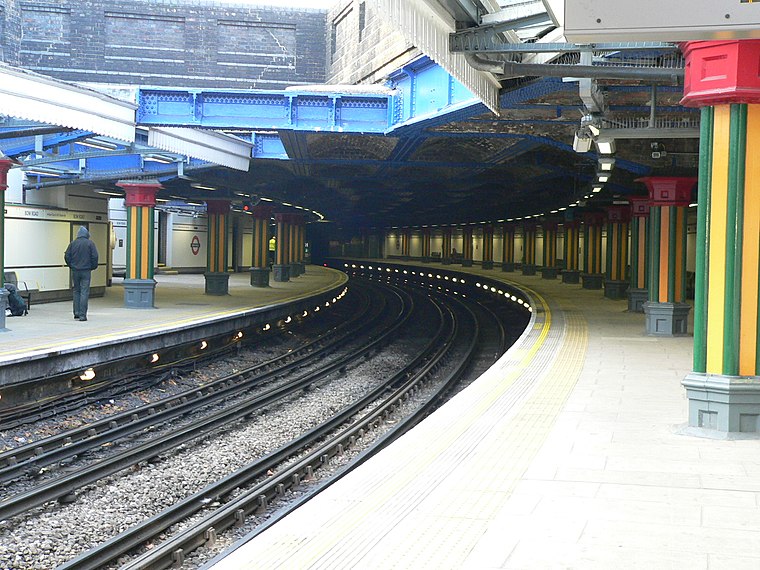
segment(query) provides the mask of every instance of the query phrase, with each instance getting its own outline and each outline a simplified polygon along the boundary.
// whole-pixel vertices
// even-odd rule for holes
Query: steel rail
[[[29,491],[15,495],[0,502],[0,520],[12,517],[52,500],[64,497],[84,486],[140,462],[151,458],[184,443],[205,435],[211,431],[229,424],[297,391],[336,370],[344,368],[351,362],[369,354],[387,340],[408,321],[411,313],[402,309],[398,320],[379,336],[315,372],[310,372],[300,376],[281,386],[247,399],[188,425],[138,446],[131,448],[99,462],[39,486]]]
[[[153,403],[144,405],[41,440],[0,453],[0,482],[12,481],[33,469],[38,469],[92,449],[178,416],[189,414],[193,409],[250,388],[250,384],[259,383],[328,353],[356,331],[353,327],[364,319],[371,306],[367,303],[359,312],[356,317],[292,352],[244,369],[200,387],[193,388]],[[383,296],[381,307],[368,319],[373,323],[386,306],[387,299]]]

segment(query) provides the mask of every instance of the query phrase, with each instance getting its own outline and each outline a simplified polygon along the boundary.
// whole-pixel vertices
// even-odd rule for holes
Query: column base
[[[501,265],[501,271],[504,272],[514,272],[515,270],[515,266],[514,262],[502,262]]]
[[[213,272],[204,272],[205,282],[205,293],[209,295],[223,296],[229,294],[229,273]]]
[[[581,274],[582,284],[582,288],[592,290],[598,290],[602,288],[603,276],[602,274]]]
[[[628,312],[644,313],[644,305],[648,300],[648,290],[646,289],[633,288],[628,290]]]
[[[573,284],[578,284],[580,281],[580,272],[576,270],[566,270],[562,272],[562,283]]]
[[[618,300],[625,299],[629,283],[628,281],[609,280],[605,280],[604,285],[604,297],[614,300]]]
[[[431,263],[433,260],[433,258],[429,256],[424,256],[421,258],[421,262],[424,263]]]
[[[123,283],[125,304],[125,308],[155,308],[154,302],[155,298],[155,291],[156,281],[152,279],[148,280],[136,279],[125,279]]]
[[[532,276],[536,274],[536,266],[532,264],[523,264],[522,267],[522,274],[528,276]]]
[[[251,267],[250,270],[251,275],[250,280],[251,286],[261,288],[269,286],[269,280],[270,272],[269,268],[263,268]]]
[[[689,419],[688,423],[691,428],[699,428],[721,432],[751,433],[760,436],[760,376],[741,377],[691,372],[681,383],[686,389],[689,402]]]
[[[440,262],[444,265],[451,265],[452,263],[452,259],[450,258],[443,258]]]
[[[473,265],[473,260],[469,259],[462,259],[461,263],[462,265],[462,267],[472,267]]]
[[[492,261],[482,261],[482,268],[486,270],[492,270],[494,267],[494,262]]]
[[[279,265],[275,264],[273,267],[273,276],[275,282],[288,282],[290,279],[290,265]]]
[[[542,278],[549,280],[554,280],[558,277],[559,269],[555,267],[545,267],[541,269]]]
[[[300,276],[300,264],[296,263],[291,263],[290,265],[289,263],[290,277],[293,278]]]
[[[688,314],[691,308],[690,304],[680,303],[658,303],[646,302],[643,306],[646,317],[645,322],[645,326],[646,334],[656,336],[681,336],[687,334],[687,324]]]

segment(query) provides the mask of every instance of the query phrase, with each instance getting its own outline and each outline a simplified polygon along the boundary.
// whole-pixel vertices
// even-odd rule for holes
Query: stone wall
[[[379,12],[372,0],[341,0],[329,12],[327,16],[328,37],[327,48],[327,80],[331,84],[381,83],[389,74],[418,56],[420,52],[410,42],[406,41],[396,25]]]
[[[257,7],[229,4],[212,4],[189,0],[43,0],[35,1],[1,0],[3,58],[5,62],[58,78],[71,81],[165,86],[279,89],[293,85],[325,82],[326,12],[322,10]]]

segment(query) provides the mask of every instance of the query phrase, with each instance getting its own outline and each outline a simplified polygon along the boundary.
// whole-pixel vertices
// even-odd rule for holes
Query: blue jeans
[[[73,292],[73,310],[75,318],[83,318],[87,316],[88,305],[91,277],[91,270],[72,270]]]

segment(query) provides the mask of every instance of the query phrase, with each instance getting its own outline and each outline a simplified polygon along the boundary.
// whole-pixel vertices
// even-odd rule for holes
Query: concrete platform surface
[[[321,266],[309,265],[305,274],[288,282],[275,282],[271,279],[269,288],[251,288],[249,273],[230,274],[228,295],[220,296],[205,295],[204,276],[199,274],[156,275],[155,309],[124,308],[124,292],[121,279],[115,279],[112,287],[107,288],[105,296],[89,299],[88,321],[82,323],[73,319],[72,301],[38,304],[34,304],[26,317],[6,317],[6,331],[0,332],[0,367],[27,355],[56,350],[66,350],[109,342],[121,338],[130,338],[226,317],[257,308],[303,298],[326,291],[343,283],[346,279],[344,274]]]
[[[688,401],[680,382],[691,369],[692,337],[655,338],[644,335],[644,315],[626,312],[627,302],[604,299],[602,291],[583,290],[581,286],[475,267],[464,271],[516,283],[530,292],[547,313],[538,312],[534,329],[488,372],[401,439],[286,518],[213,565],[214,570],[277,568],[450,569],[760,569],[760,442],[756,439],[715,439],[684,434]]]

